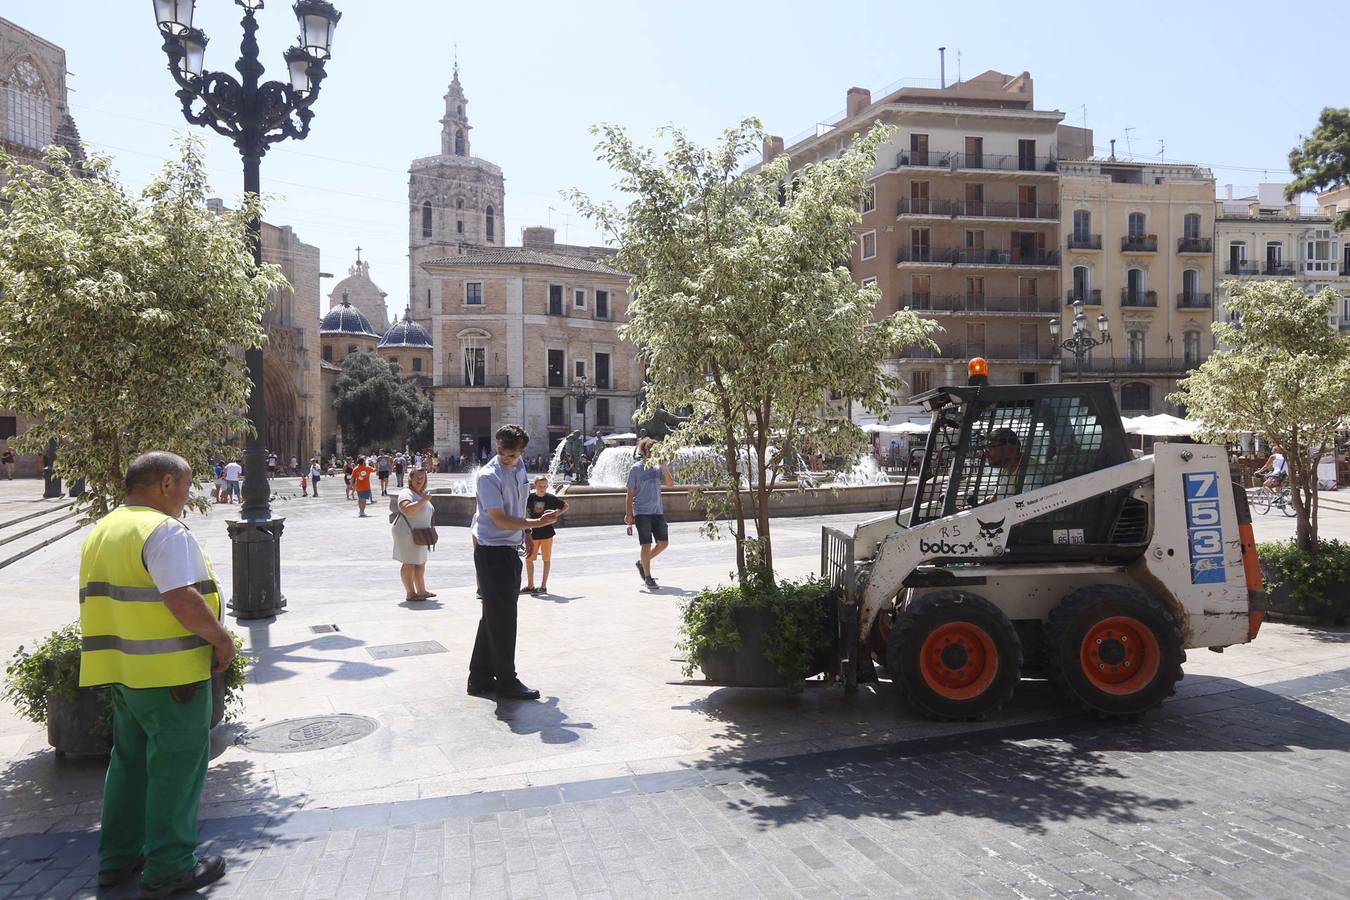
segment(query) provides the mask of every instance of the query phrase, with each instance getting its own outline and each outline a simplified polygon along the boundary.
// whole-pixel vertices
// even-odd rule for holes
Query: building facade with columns
[[[533,453],[548,453],[565,434],[585,427],[589,434],[630,430],[642,373],[632,344],[619,339],[618,327],[626,319],[628,277],[605,262],[612,250],[555,244],[553,228],[527,228],[523,247],[479,248],[423,263],[433,286],[434,306],[430,329],[435,346],[432,376],[435,446],[441,455],[477,460],[494,454],[492,435],[502,424],[519,423],[529,434]],[[584,414],[570,391],[579,378],[586,378],[597,390]]]
[[[66,149],[77,164],[83,160],[78,131],[68,108],[66,57],[62,48],[6,19],[0,17],[0,148],[21,164],[36,165],[42,161],[45,148],[53,143]],[[10,439],[24,434],[35,423],[27,417],[0,407],[0,449],[8,448]],[[19,454],[15,473],[26,476],[41,474],[41,463],[37,454]],[[0,186],[8,179],[0,170]]]
[[[1091,350],[1082,360],[1083,379],[1110,381],[1124,416],[1179,412],[1165,400],[1182,376],[1199,365],[1212,351],[1213,291],[1214,178],[1207,168],[1191,165],[1132,162],[1110,159],[1061,160],[1059,164],[1064,295],[1062,336],[1072,336],[1075,311],[1081,307],[1092,336],[1098,337],[1097,318],[1106,315],[1110,342]],[[1076,378],[1080,363],[1071,353],[1063,359],[1063,379]]]

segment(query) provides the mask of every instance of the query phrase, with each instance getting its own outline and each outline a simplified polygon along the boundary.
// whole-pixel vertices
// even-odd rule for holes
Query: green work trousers
[[[161,884],[175,879],[195,868],[199,809],[209,757],[211,702],[211,681],[198,683],[190,700],[180,703],[170,693],[185,694],[184,688],[134,689],[113,685],[113,748],[105,782],[99,854],[100,870],[123,868],[144,855],[143,884]]]

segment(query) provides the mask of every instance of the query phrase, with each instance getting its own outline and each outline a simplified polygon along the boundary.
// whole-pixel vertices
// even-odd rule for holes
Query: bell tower
[[[457,60],[454,65],[452,81],[444,98],[446,111],[444,116],[440,121],[442,125],[441,154],[445,156],[471,157],[469,134],[471,127],[468,121],[466,109],[467,103],[459,77]]]

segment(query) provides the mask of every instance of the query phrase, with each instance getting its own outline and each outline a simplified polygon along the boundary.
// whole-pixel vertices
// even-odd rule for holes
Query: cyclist
[[[1287,475],[1288,466],[1282,447],[1277,445],[1263,466],[1254,474],[1266,476],[1263,483],[1265,489],[1273,495],[1278,493],[1282,487]]]

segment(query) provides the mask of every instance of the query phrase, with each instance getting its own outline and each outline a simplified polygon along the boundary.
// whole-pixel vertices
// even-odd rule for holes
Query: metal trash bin
[[[285,519],[273,519],[266,521],[228,521],[227,526],[233,549],[233,595],[227,606],[236,619],[253,619],[273,617],[287,605],[280,589],[280,541]]]

